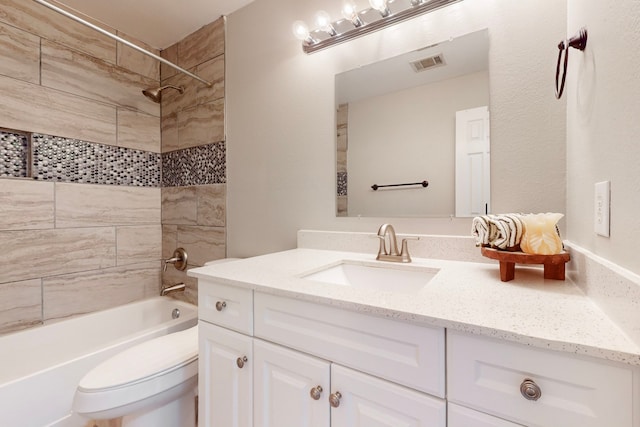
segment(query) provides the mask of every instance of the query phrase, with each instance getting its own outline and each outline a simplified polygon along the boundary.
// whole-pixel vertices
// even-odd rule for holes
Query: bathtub
[[[197,310],[195,306],[166,297],[156,297],[102,311],[80,316],[67,320],[6,335],[0,337],[0,426],[43,427],[84,427],[88,421],[70,412],[77,382],[92,368],[102,361],[127,348],[146,340],[197,325]],[[179,309],[180,315],[176,320],[171,317],[175,308]]]

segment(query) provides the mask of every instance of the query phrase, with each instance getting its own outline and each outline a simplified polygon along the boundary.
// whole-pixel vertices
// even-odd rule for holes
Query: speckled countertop
[[[276,295],[280,295],[419,324],[443,327],[506,340],[532,346],[585,355],[640,366],[640,348],[633,342],[588,298],[570,281],[543,280],[542,269],[517,267],[515,280],[508,282],[499,281],[498,264],[452,261],[436,259],[414,258],[411,264],[383,263],[392,268],[439,269],[438,273],[426,286],[416,293],[409,294],[362,289],[304,279],[303,276],[347,260],[351,263],[379,263],[372,254],[311,249],[296,249],[188,270],[190,276]]]

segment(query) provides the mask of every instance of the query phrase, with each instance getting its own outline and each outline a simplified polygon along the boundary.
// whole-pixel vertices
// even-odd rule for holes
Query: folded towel
[[[493,237],[491,232],[496,230],[491,226],[489,220],[489,216],[480,216],[474,218],[472,224],[472,234],[475,238],[476,246],[486,246],[490,245]]]
[[[503,214],[499,215],[487,215],[473,218],[472,227],[472,234],[475,238],[476,242],[476,246],[489,246],[501,249],[509,249],[516,248],[520,243],[524,229],[523,222],[519,214]]]

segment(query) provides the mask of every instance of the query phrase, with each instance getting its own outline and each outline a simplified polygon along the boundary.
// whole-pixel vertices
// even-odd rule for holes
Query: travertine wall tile
[[[29,180],[0,178],[0,230],[12,230],[45,229],[54,227],[54,184]]]
[[[116,42],[92,29],[69,19],[52,10],[31,1],[17,0],[2,0],[2,7],[0,13],[0,21],[7,23],[30,33],[37,34],[46,39],[57,42],[92,55],[96,57],[115,64],[116,60]],[[108,31],[114,31],[101,23],[101,27]]]
[[[202,104],[184,110],[178,113],[178,131],[180,148],[186,148],[224,140],[224,100],[220,99],[208,104]]]
[[[226,222],[226,184],[214,184],[210,185],[196,186],[197,202],[197,224],[203,226],[211,226],[224,227]]]
[[[34,35],[11,26],[0,23],[0,57],[2,57],[2,61],[0,61],[0,74],[37,84],[40,80],[40,38]]]
[[[43,279],[43,315],[45,323],[49,321],[109,308],[145,298],[151,288],[156,288],[159,295],[160,268],[147,265],[140,266],[120,267],[47,278]]]
[[[116,145],[116,107],[89,100],[63,92],[14,79],[0,76],[0,127],[41,133],[80,139],[93,142]]]
[[[178,246],[183,247],[188,253],[190,266],[201,266],[208,261],[226,257],[226,233],[224,227],[184,226],[178,225]]]
[[[5,248],[11,248],[3,254],[3,265],[12,267],[0,269],[0,283],[18,281],[74,272],[110,267],[115,265],[115,230],[111,227],[102,227],[98,228],[89,228],[38,230],[0,231],[0,240]]]
[[[178,45],[177,43],[173,45],[162,50],[160,54],[161,57],[175,64],[178,64]],[[176,69],[165,64],[161,63],[160,68],[160,72],[161,80],[164,80],[178,73]]]
[[[160,260],[162,251],[162,229],[159,224],[150,226],[121,226],[116,228],[116,238],[117,244],[116,249],[118,266],[136,264],[143,262],[157,262]]]
[[[177,112],[170,115],[163,115],[161,122],[161,141],[162,153],[178,150],[180,148],[177,121]]]
[[[6,333],[36,325],[41,324],[42,318],[41,279],[34,279],[25,281],[4,283],[0,284],[0,334]]]
[[[336,155],[337,167],[337,172],[339,173],[341,172],[346,173],[347,171],[347,152],[338,150]]]
[[[161,219],[160,198],[160,188],[146,188],[122,186],[92,185],[65,183],[56,183],[56,228],[101,226],[112,225],[131,225],[154,224],[159,223]]]
[[[206,103],[225,97],[225,55],[221,55],[201,64],[196,67],[196,74],[213,84],[210,88],[203,84],[202,84],[197,87],[197,103],[200,104]]]
[[[162,117],[176,113],[196,104],[198,86],[203,86],[203,84],[192,78],[184,74],[181,73],[162,81],[162,85],[171,85],[184,88],[184,92],[181,94],[178,90],[168,89],[162,92]]]
[[[117,142],[118,146],[159,153],[161,152],[161,139],[160,118],[158,117],[126,109],[117,109]]]
[[[162,224],[197,225],[197,212],[198,204],[195,187],[167,187],[162,189]]]
[[[225,22],[224,18],[220,18],[196,31],[178,43],[178,65],[184,68],[189,69],[197,65],[210,58],[216,57],[224,53],[224,28]]]
[[[337,196],[337,209],[336,216],[341,217],[349,216],[348,215],[348,200],[347,196]]]
[[[167,259],[172,257],[174,250],[178,248],[177,243],[177,230],[178,226],[170,224],[162,224],[162,259]]]
[[[61,90],[98,101],[105,102],[138,110],[159,117],[160,113],[159,105],[140,95],[143,88],[158,86],[158,82],[109,63],[49,41],[42,41],[41,76],[42,85]]]
[[[160,71],[159,62],[149,56],[118,42],[117,45],[117,65],[125,68],[131,71],[158,81],[160,80]],[[137,39],[118,31],[117,34],[124,39],[158,56],[160,51]]]

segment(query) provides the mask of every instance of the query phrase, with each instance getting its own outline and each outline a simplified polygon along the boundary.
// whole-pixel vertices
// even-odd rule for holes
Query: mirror
[[[489,104],[488,33],[485,29],[339,74],[335,76],[337,123],[337,216],[390,217],[416,217],[473,216],[489,211],[489,129],[488,108]],[[467,110],[481,113],[483,108],[487,115],[479,119],[477,114],[466,114]],[[423,180],[429,182],[425,188],[422,184]]]

